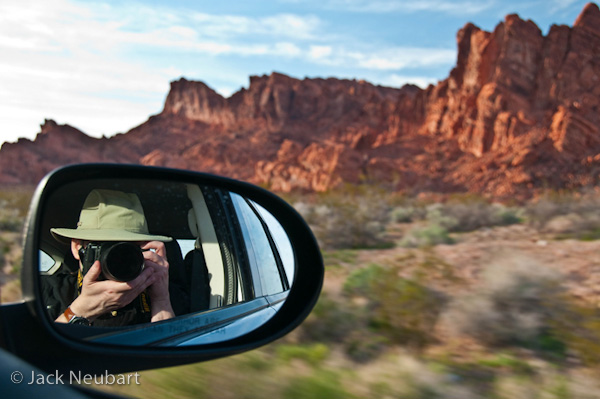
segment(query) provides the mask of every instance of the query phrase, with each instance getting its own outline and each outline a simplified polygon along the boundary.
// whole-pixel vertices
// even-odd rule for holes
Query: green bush
[[[530,374],[533,372],[533,368],[525,361],[521,359],[511,355],[505,354],[499,354],[491,358],[487,358],[481,359],[477,361],[477,365],[481,367],[504,370],[510,371],[516,374]]]
[[[356,271],[349,276],[344,286],[344,293],[349,296],[362,296],[368,300],[365,308],[371,329],[385,335],[392,342],[417,348],[425,346],[433,340],[433,329],[442,306],[442,299],[440,295],[417,280],[400,277],[400,266],[396,265],[387,267],[376,265],[371,265],[363,269]],[[382,344],[379,340],[377,345]]]
[[[327,346],[322,343],[316,343],[309,345],[279,345],[276,349],[279,358],[286,361],[293,359],[300,359],[315,367],[319,366],[329,355],[329,350]]]
[[[331,371],[316,371],[313,375],[305,377],[300,377],[293,380],[285,390],[283,397],[290,399],[313,399],[318,398],[337,399],[349,399],[355,397],[344,389],[338,374]]]
[[[411,248],[421,248],[434,246],[440,244],[453,244],[454,240],[450,236],[448,230],[444,227],[438,224],[433,223],[423,227],[415,228],[410,230],[400,242],[400,246]]]
[[[378,279],[383,278],[384,274],[384,269],[382,266],[375,264],[371,264],[366,267],[358,269],[353,272],[347,277],[343,287],[343,292],[349,296],[355,296],[370,297],[372,294],[372,290],[374,285]]]
[[[376,306],[373,317],[373,322],[381,328],[390,338],[394,342],[419,349],[433,342],[433,331],[443,304],[443,298],[438,293],[415,280],[407,279],[398,276],[398,270],[393,268],[386,271],[382,279],[378,279],[373,285],[373,299]]]
[[[552,332],[557,341],[564,342],[569,349],[578,355],[581,360],[587,365],[597,367],[600,363],[600,311],[599,307],[578,303],[572,300],[565,299],[566,305],[561,308],[556,310],[550,323]]]

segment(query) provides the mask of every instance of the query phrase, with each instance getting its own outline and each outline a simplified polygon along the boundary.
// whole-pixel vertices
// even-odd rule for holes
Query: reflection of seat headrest
[[[211,290],[209,273],[204,260],[204,256],[201,247],[188,252],[185,258],[185,267],[191,283],[190,298],[190,311],[194,312],[197,311],[206,310],[210,308],[210,304]]]
[[[196,214],[193,208],[188,211],[188,226],[192,235],[195,237],[199,237],[198,229],[198,225],[197,221]]]
[[[174,311],[177,316],[184,314],[189,313],[189,288],[188,290],[189,283],[186,274],[182,252],[179,243],[174,239],[170,242],[164,242],[165,246],[167,258],[169,265],[169,292],[172,306]]]
[[[167,255],[167,260],[169,263],[169,265],[176,263],[183,263],[183,257],[181,249],[179,244],[174,238],[172,241],[164,243]]]

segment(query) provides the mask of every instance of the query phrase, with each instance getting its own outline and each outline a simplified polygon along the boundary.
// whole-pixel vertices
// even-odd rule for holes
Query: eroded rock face
[[[510,15],[491,33],[485,32],[468,23],[458,34],[458,62],[447,81],[440,84],[445,90],[438,90],[433,93],[423,131],[428,134],[437,134],[447,137],[456,137],[462,150],[480,157],[485,153],[509,150],[518,143],[521,136],[530,136],[530,143],[535,145],[537,135],[551,139],[556,150],[567,155],[596,154],[599,144],[595,136],[598,119],[596,110],[600,99],[600,66],[598,62],[598,48],[600,41],[599,9],[596,5],[588,4],[573,27],[553,26],[546,38],[532,21],[524,21],[515,15]]]
[[[109,162],[118,161],[117,157],[113,157],[110,151],[105,153],[106,145],[108,140],[104,139],[100,140],[91,138],[75,128],[65,125],[59,125],[51,120],[47,120],[41,126],[41,130],[34,141],[22,139],[15,143],[3,143],[0,153],[0,184],[24,183],[33,184],[50,171],[61,165],[84,162],[90,159]]]
[[[183,79],[173,82],[162,112],[125,134],[108,139],[92,139],[72,127],[46,121],[34,143],[26,140],[4,145],[0,151],[0,183],[36,182],[48,171],[59,165],[83,161],[128,162],[205,171],[268,185],[275,190],[325,190],[345,182],[378,181],[407,192],[436,191],[469,191],[497,197],[529,196],[541,187],[569,188],[599,183],[600,159],[599,105],[600,101],[600,11],[596,5],[588,4],[572,26],[553,26],[545,37],[533,22],[510,15],[491,32],[486,32],[471,24],[465,25],[457,34],[458,56],[456,65],[448,78],[423,90],[415,86],[406,86],[400,89],[376,86],[363,81],[328,79],[295,79],[278,73],[250,78],[250,86],[225,99],[203,83]],[[32,167],[19,167],[25,162]]]

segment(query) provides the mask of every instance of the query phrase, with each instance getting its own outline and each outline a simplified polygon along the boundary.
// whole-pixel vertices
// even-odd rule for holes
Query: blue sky
[[[72,125],[95,137],[108,136],[125,131],[144,122],[149,116],[160,112],[171,81],[183,77],[204,82],[224,96],[228,96],[243,87],[248,87],[249,76],[269,74],[275,71],[299,78],[310,77],[361,79],[377,84],[396,87],[411,83],[424,87],[447,77],[456,60],[456,32],[468,22],[490,31],[510,13],[517,13],[524,19],[531,19],[546,33],[552,24],[572,24],[587,2],[571,0],[522,1],[504,0],[427,0],[415,1],[393,0],[284,0],[257,2],[231,0],[222,2],[182,0],[137,2],[133,1],[21,0],[0,2],[0,143],[16,141],[18,137],[34,138],[45,118]]]

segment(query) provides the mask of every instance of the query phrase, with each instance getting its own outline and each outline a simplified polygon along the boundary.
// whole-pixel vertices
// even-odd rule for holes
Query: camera
[[[79,253],[83,268],[83,274],[86,274],[96,260],[100,261],[102,273],[99,279],[107,279],[125,282],[135,279],[142,271],[144,267],[144,259],[141,248],[136,244],[128,242],[106,242],[98,243],[90,242],[85,249],[80,249]]]

